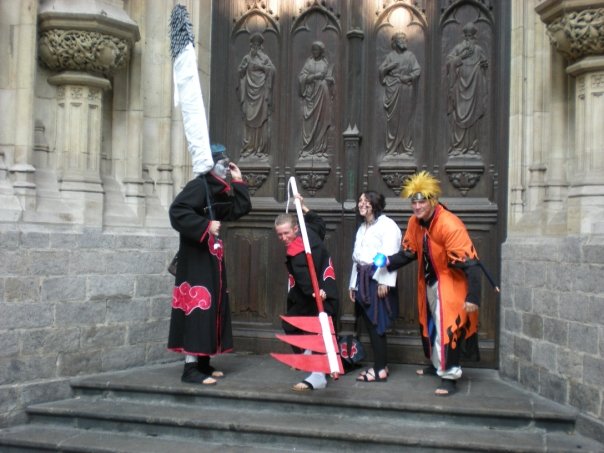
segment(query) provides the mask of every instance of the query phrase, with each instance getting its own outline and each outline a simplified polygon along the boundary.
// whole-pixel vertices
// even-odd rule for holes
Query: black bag
[[[362,343],[356,335],[346,335],[338,337],[338,344],[342,361],[345,371],[350,371],[357,367],[365,357],[365,351]]]
[[[365,352],[364,347],[360,340],[358,317],[356,312],[357,308],[355,305],[355,313],[354,334],[345,335],[338,337],[338,345],[340,354],[345,371],[349,371],[359,366],[361,361],[363,361],[365,357]]]
[[[178,252],[177,252],[170,263],[167,269],[169,273],[173,275],[174,276],[176,276],[177,267],[178,259]]]

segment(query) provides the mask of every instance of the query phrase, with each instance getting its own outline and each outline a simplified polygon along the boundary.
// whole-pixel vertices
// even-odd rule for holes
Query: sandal
[[[370,368],[370,369],[364,370],[359,373],[359,377],[362,376],[366,375],[369,370],[373,370],[373,368]],[[389,376],[389,370],[387,365],[383,370],[386,372],[387,376]]]
[[[435,391],[435,395],[444,397],[452,395],[456,393],[457,391],[456,381],[448,379],[441,379],[441,383],[439,387]]]
[[[212,376],[204,374],[198,370],[196,364],[192,363],[187,363],[185,366],[181,379],[182,383],[189,383],[207,385],[214,385],[218,382]]]
[[[437,376],[437,372],[436,368],[432,365],[428,366],[424,367],[426,368],[416,370],[416,374],[420,376],[431,375]]]
[[[224,377],[224,372],[219,370],[208,364],[209,365],[203,365],[199,363],[198,364],[197,369],[203,374],[209,376],[213,378],[220,378]]]
[[[312,390],[314,390],[314,386],[309,382],[305,380],[302,381],[292,386],[292,390],[299,392],[304,392]]]
[[[376,375],[374,368],[369,369],[360,373],[356,380],[362,382],[386,382],[388,378],[388,372],[384,369],[380,370]],[[381,375],[382,371],[385,375],[383,378]]]
[[[209,367],[208,371],[207,369],[209,375],[214,378],[220,378],[224,377],[224,372],[219,370],[216,370],[214,367],[210,366]]]

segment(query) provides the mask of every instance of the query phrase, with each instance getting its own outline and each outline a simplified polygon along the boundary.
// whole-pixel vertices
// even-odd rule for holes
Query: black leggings
[[[385,333],[382,335],[378,335],[376,327],[369,318],[365,310],[361,307],[355,307],[362,316],[369,335],[374,357],[374,369],[377,377],[380,370],[385,369],[387,362],[387,338]]]

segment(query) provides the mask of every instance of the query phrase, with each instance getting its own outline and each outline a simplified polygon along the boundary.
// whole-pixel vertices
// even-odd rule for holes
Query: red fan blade
[[[321,325],[318,316],[280,316],[283,320],[297,328],[306,332],[320,334],[322,333]],[[334,334],[335,332],[331,318],[332,317],[328,317],[330,326],[330,333]]]
[[[284,342],[302,349],[308,349],[314,352],[326,353],[325,343],[321,335],[316,335],[312,334],[308,335],[291,335],[277,334],[276,337]],[[337,343],[335,348],[337,351]]]
[[[327,356],[323,354],[314,354],[310,355],[298,354],[283,354],[271,353],[271,356],[277,360],[287,365],[302,371],[315,372],[322,372],[329,375],[331,372]],[[340,368],[340,374],[343,374],[343,367],[338,356],[338,360]]]

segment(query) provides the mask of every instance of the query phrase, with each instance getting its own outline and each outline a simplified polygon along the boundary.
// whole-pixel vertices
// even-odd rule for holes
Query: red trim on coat
[[[209,232],[211,224],[211,220],[210,220],[206,229],[201,236],[199,241],[200,243],[204,241],[206,236],[210,233]]]
[[[208,354],[204,353],[187,351],[183,348],[166,348],[170,351],[183,354],[190,355],[205,357],[206,356],[213,357],[221,353],[228,353],[233,351],[233,348],[227,349],[229,350],[220,351],[216,353],[212,354]]]

